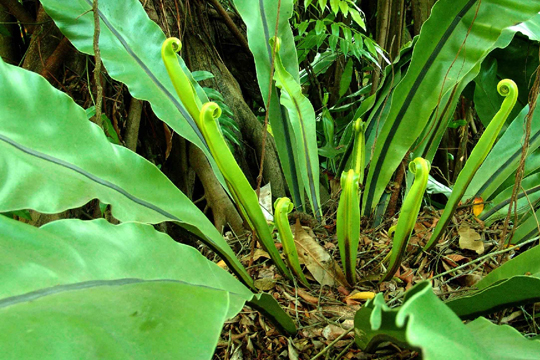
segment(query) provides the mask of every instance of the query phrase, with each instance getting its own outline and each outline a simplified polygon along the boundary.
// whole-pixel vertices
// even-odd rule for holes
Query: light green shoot
[[[201,132],[208,143],[209,149],[225,179],[227,185],[241,212],[247,219],[249,224],[256,233],[259,240],[274,262],[281,273],[289,279],[293,279],[291,274],[282,259],[273,241],[272,235],[259,204],[257,196],[236,161],[225,141],[216,121],[221,114],[221,108],[215,103],[209,102],[199,107],[199,101],[191,84],[179,65],[174,51],[180,50],[180,43],[178,39],[171,38],[166,40],[162,46],[162,57],[178,95],[196,122]]]
[[[276,200],[274,204],[275,211],[274,212],[274,220],[280,236],[283,247],[283,252],[291,270],[305,286],[309,287],[309,284],[302,271],[300,264],[297,250],[288,219],[288,215],[292,210],[294,206],[288,197],[284,197]]]
[[[393,232],[393,245],[390,255],[390,259],[387,272],[382,281],[390,280],[401,264],[401,260],[406,249],[410,237],[415,225],[422,202],[424,193],[427,185],[430,168],[430,163],[425,159],[418,157],[409,163],[409,169],[415,176],[414,182],[402,205],[401,211],[397,226],[389,231],[389,235]]]
[[[345,274],[347,280],[350,285],[356,284],[356,264],[357,254],[360,236],[360,215],[359,192],[359,175],[352,168],[347,172],[342,172],[341,181],[342,192],[340,198],[337,214],[337,232],[338,244]]]
[[[425,251],[430,251],[438,241],[451,219],[466,190],[473,178],[476,172],[486,158],[493,146],[499,133],[517,101],[518,93],[517,85],[511,79],[504,79],[499,82],[497,88],[499,94],[505,97],[500,109],[489,124],[471,153],[464,167],[461,171],[457,179],[450,197],[446,205],[443,213],[433,232],[429,241],[424,248]]]

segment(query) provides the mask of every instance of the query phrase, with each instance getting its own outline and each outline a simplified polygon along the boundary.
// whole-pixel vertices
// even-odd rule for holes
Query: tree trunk
[[[418,35],[420,33],[421,27],[425,21],[429,18],[432,8],[436,0],[412,0],[411,4],[412,10],[413,21],[414,35]]]

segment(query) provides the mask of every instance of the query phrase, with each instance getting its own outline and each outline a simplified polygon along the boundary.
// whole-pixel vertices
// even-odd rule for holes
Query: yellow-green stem
[[[476,172],[486,158],[494,144],[499,133],[517,101],[518,93],[517,85],[511,80],[505,79],[499,82],[497,88],[499,94],[505,97],[500,109],[489,124],[471,153],[464,167],[461,171],[457,179],[450,197],[446,205],[443,213],[433,232],[429,241],[424,248],[425,251],[430,251],[438,241],[446,228],[452,217],[468,186],[472,180]]]
[[[430,168],[430,163],[424,159],[419,157],[409,163],[409,170],[416,176],[413,184],[402,205],[399,220],[394,232],[392,249],[390,255],[390,259],[387,272],[384,277],[383,281],[391,279],[399,267],[418,216],[422,202],[424,193],[427,185]]]
[[[359,192],[359,175],[352,168],[347,172],[343,172],[341,176],[341,183],[342,191],[338,208],[337,217],[337,235],[340,254],[346,278],[350,285],[354,285],[356,281],[356,264],[357,254],[360,236],[360,215]]]
[[[282,274],[291,280],[292,277],[281,257],[273,241],[272,235],[265,218],[260,207],[257,196],[234,158],[219,129],[216,121],[221,114],[221,109],[216,103],[208,102],[201,107],[200,116],[197,120],[197,124],[208,144],[211,152],[231,191],[235,196],[241,207],[250,220],[250,225],[252,225],[261,243],[268,253]]]
[[[289,198],[284,197],[276,200],[274,204],[275,211],[274,212],[274,218],[281,240],[285,257],[292,271],[300,280],[305,286],[309,287],[309,284],[302,271],[300,264],[297,250],[288,219],[288,215],[292,210],[294,206],[293,205]]]

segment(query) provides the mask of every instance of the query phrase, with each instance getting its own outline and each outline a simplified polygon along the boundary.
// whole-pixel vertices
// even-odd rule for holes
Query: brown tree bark
[[[424,22],[429,18],[432,8],[436,0],[412,0],[411,2],[413,21],[413,26],[414,32],[413,36],[418,35]]]

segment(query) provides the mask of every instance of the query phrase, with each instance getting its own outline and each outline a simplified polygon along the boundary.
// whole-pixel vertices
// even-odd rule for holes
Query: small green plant
[[[288,219],[288,215],[294,207],[290,199],[285,197],[285,198],[278,198],[274,204],[275,211],[274,212],[274,218],[276,226],[278,230],[283,248],[283,252],[291,270],[305,286],[309,287],[309,283],[305,277],[301,269],[297,250]]]
[[[454,213],[468,186],[472,180],[478,169],[491,150],[496,140],[498,135],[516,103],[518,95],[518,88],[514,81],[505,78],[498,83],[497,88],[499,95],[506,96],[499,110],[487,127],[471,153],[469,158],[459,175],[454,186],[452,193],[446,205],[443,213],[432,234],[430,239],[423,249],[429,252],[437,243],[450,221]]]
[[[398,223],[395,229],[393,239],[393,244],[390,255],[390,260],[387,272],[381,281],[390,280],[401,264],[401,260],[406,249],[410,237],[414,228],[421,206],[427,185],[430,168],[430,163],[422,158],[415,158],[409,165],[409,170],[416,176],[413,184],[402,205]]]
[[[236,161],[225,141],[216,121],[221,114],[221,108],[215,103],[209,102],[201,106],[197,101],[195,90],[178,63],[176,52],[181,49],[181,43],[179,39],[169,38],[162,44],[162,57],[178,95],[196,122],[208,145],[211,153],[224,177],[228,187],[241,212],[244,216],[279,270],[285,277],[292,279],[290,272],[283,261],[273,241],[272,235],[258,201],[257,196]]]
[[[348,172],[343,173],[340,180],[342,189],[338,209],[336,222],[338,243],[341,257],[346,278],[349,284],[354,285],[356,282],[356,263],[360,234],[360,214],[359,191],[359,176],[352,168]]]

